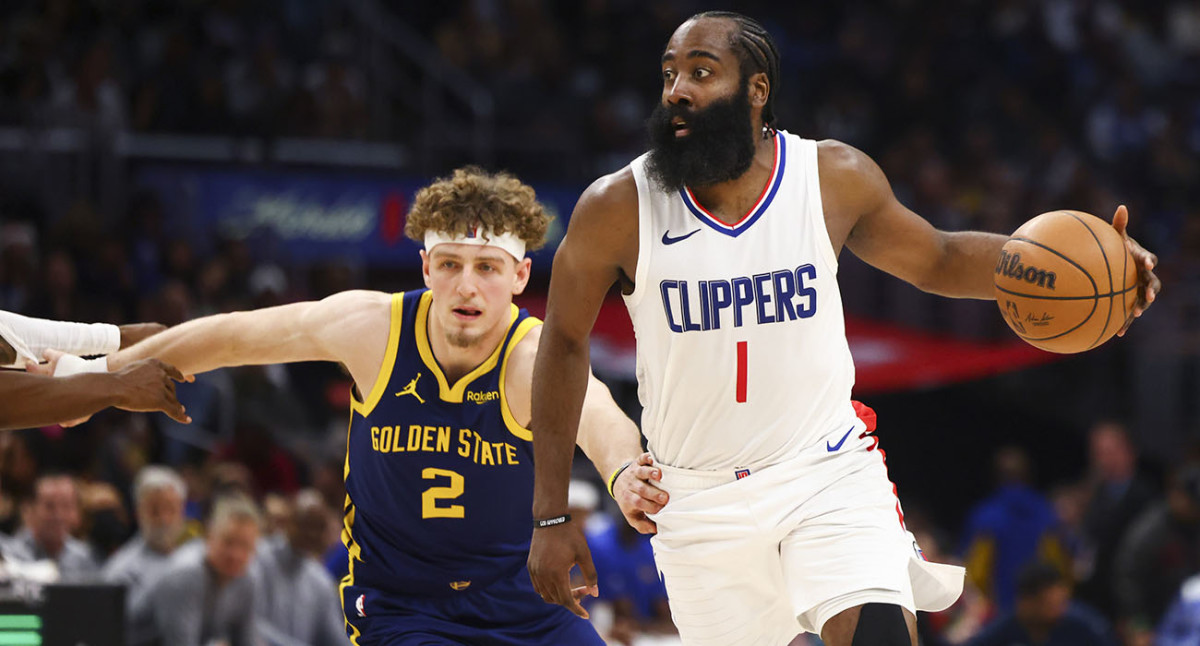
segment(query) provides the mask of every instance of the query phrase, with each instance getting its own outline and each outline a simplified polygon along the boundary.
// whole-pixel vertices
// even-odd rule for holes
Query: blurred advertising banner
[[[931,388],[1018,370],[1060,359],[1064,357],[1037,349],[1014,336],[1006,340],[988,342],[958,339],[946,335],[847,316],[846,330],[856,370],[855,396],[874,393]]]
[[[419,266],[418,245],[403,236],[405,218],[417,190],[432,180],[420,176],[282,169],[277,170],[213,168],[191,165],[146,165],[135,171],[135,186],[156,193],[162,202],[172,234],[186,236],[202,248],[218,237],[247,240],[259,256],[287,262],[315,262],[335,259],[396,267]],[[530,256],[549,264],[582,187],[534,185],[539,199],[555,217],[546,247]]]

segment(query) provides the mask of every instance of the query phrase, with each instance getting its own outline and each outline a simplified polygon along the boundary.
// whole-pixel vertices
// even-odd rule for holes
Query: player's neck
[[[703,187],[688,187],[692,194],[699,203],[716,218],[728,224],[735,224],[752,208],[771,178],[776,160],[776,136],[757,139],[754,158],[749,169],[735,179]]]
[[[461,346],[451,342],[443,327],[431,315],[428,337],[433,354],[448,383],[453,384],[483,363],[495,350],[502,341],[507,330],[509,321],[507,317],[500,321],[476,341],[466,346]]]

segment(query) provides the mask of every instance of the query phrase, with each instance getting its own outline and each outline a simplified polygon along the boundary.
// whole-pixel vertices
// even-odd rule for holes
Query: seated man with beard
[[[131,539],[108,559],[102,571],[102,578],[107,582],[127,585],[126,599],[127,607],[131,607],[135,600],[144,594],[148,585],[166,565],[183,538],[185,525],[184,510],[186,487],[181,477],[168,467],[153,465],[144,468],[139,472],[134,485],[134,498],[139,531]],[[138,626],[130,626],[135,631]]]
[[[216,500],[207,526],[205,539],[176,550],[154,577],[146,583],[145,591],[132,600],[129,616],[137,631],[131,634],[130,644],[141,645],[160,644],[164,646],[209,646],[216,643],[231,646],[256,646],[259,642],[254,620],[254,583],[247,571],[254,556],[262,525],[261,515],[253,501],[238,494]]]

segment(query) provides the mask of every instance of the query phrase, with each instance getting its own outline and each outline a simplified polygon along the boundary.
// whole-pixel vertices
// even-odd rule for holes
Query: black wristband
[[[541,519],[535,519],[532,526],[536,529],[556,526],[571,521],[571,514],[564,514],[556,517]]]

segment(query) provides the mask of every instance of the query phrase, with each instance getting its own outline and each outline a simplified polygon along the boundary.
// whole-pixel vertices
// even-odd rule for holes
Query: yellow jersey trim
[[[536,318],[531,316],[521,322],[508,345],[500,370],[499,381],[499,387],[502,416],[506,427],[513,435],[522,440],[531,442],[533,438],[532,432],[517,421],[510,409],[505,387],[507,366],[513,350],[527,334],[530,330],[543,323]]]
[[[341,538],[348,551],[348,573],[341,581],[339,588],[339,598],[343,607],[343,616],[346,626],[350,628],[352,632],[350,639],[353,646],[359,646],[358,639],[360,632],[349,620],[349,615],[346,606],[345,589],[354,584],[355,560],[361,561],[361,549],[352,536],[352,529],[355,517],[355,509],[352,501],[347,491],[344,503],[344,517]],[[346,456],[344,464],[344,481],[348,478],[350,466],[349,461],[349,447],[350,435],[353,425],[354,417],[352,412],[350,416],[350,423],[348,428],[346,444]],[[393,309],[393,315],[397,311]]]
[[[342,579],[339,588],[339,593],[342,599],[343,611],[343,615],[345,624],[350,630],[352,634],[349,637],[352,646],[360,646],[358,639],[361,635],[361,631],[349,621],[347,610],[345,606],[345,588],[349,585],[353,585],[352,579],[352,575],[348,575]]]
[[[432,300],[432,292],[427,291],[422,296],[418,306],[414,328],[416,344],[422,361],[434,375],[438,382],[440,399],[452,403],[462,403],[467,386],[476,379],[494,369],[499,360],[503,343],[499,344],[484,362],[450,386],[434,355],[429,341],[427,324],[429,311]],[[519,308],[514,304],[510,304],[510,315],[509,330],[519,314]]]
[[[363,403],[359,402],[352,392],[351,401],[351,410],[358,413],[364,417],[368,416],[381,399],[390,381],[396,358],[403,321],[403,293],[392,293],[389,336],[384,359],[372,390]]]

